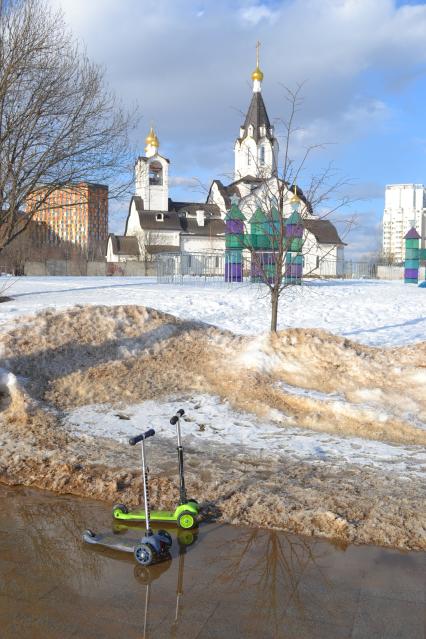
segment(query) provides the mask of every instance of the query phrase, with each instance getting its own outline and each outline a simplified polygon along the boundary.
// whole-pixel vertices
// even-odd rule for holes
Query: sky
[[[131,137],[137,154],[144,155],[145,138],[152,123],[160,140],[160,153],[170,159],[171,195],[175,200],[206,201],[205,186],[217,177],[226,183],[232,181],[235,140],[251,99],[256,41],[261,41],[262,92],[270,118],[279,130],[288,113],[284,87],[294,89],[301,83],[303,100],[298,116],[298,128],[291,151],[297,159],[306,145],[326,143],[324,148],[314,155],[300,178],[300,187],[332,161],[342,179],[349,180],[345,193],[354,200],[348,212],[357,216],[357,223],[346,239],[346,256],[361,259],[380,248],[385,184],[426,181],[426,127],[424,115],[426,100],[426,2],[394,0],[121,0],[50,0],[61,7],[74,34],[84,44],[91,59],[104,67],[108,83],[130,109],[137,105],[142,119]],[[123,234],[128,201],[112,204],[110,231]]]

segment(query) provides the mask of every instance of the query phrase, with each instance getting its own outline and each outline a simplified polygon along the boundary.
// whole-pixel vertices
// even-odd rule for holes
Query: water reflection
[[[424,573],[426,562],[424,553],[405,554],[372,547],[338,547],[324,541],[303,538],[281,532],[213,524],[200,525],[199,530],[183,531],[171,526],[168,530],[173,535],[172,560],[148,567],[137,566],[131,554],[85,545],[81,540],[81,531],[89,527],[136,539],[144,533],[144,527],[130,522],[112,522],[109,505],[92,501],[56,496],[31,490],[0,488],[0,615],[6,611],[2,621],[2,637],[28,636],[32,639],[52,637],[84,639],[98,636],[107,639],[124,636],[128,639],[182,637],[196,639],[201,637],[283,639],[349,637],[358,623],[357,639],[372,636],[397,636],[403,639],[419,636],[417,607],[424,606]],[[387,607],[389,616],[398,605],[398,634],[384,627]],[[380,615],[369,612],[373,598]]]

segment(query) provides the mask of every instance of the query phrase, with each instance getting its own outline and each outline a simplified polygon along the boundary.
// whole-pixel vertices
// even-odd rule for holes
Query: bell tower
[[[152,127],[145,141],[145,157],[139,157],[135,164],[135,194],[143,199],[145,210],[168,211],[168,182],[169,160],[161,156],[158,151],[159,147],[159,140]]]
[[[274,135],[274,127],[271,125],[261,93],[263,79],[264,75],[259,66],[259,56],[260,42],[256,44],[256,67],[252,74],[253,90],[251,102],[244,123],[240,128],[240,134],[235,143],[234,149],[235,153],[235,164],[234,179],[237,180],[248,175],[261,178],[268,178],[277,173],[278,142]]]

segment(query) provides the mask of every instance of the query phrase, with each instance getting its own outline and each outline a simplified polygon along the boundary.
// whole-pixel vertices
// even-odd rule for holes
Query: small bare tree
[[[23,231],[34,217],[45,209],[50,196],[64,187],[78,189],[78,184],[85,181],[107,183],[128,172],[132,156],[129,149],[128,134],[129,128],[136,123],[135,113],[126,111],[106,85],[103,70],[88,59],[66,28],[62,13],[51,9],[46,0],[0,0],[0,251]],[[115,189],[124,189],[122,184]]]
[[[291,149],[297,130],[296,117],[302,103],[299,86],[294,92],[285,88],[289,111],[288,119],[279,121],[284,128],[283,139],[283,150],[279,165],[272,172],[260,162],[258,157],[251,155],[250,163],[256,170],[257,178],[253,180],[255,188],[252,193],[244,198],[245,228],[244,238],[241,242],[241,248],[250,254],[252,277],[265,284],[269,289],[271,305],[271,332],[277,331],[279,301],[285,289],[300,281],[299,274],[303,264],[303,273],[305,277],[318,271],[320,264],[327,260],[337,247],[337,242],[319,255],[309,229],[313,220],[325,220],[350,203],[349,198],[340,194],[347,181],[339,178],[331,165],[311,177],[303,191],[295,185],[305,176],[307,162],[314,151],[321,149],[324,145],[319,144],[307,146],[298,162],[291,158]],[[355,222],[352,215],[341,221],[343,227],[342,234],[346,234]],[[263,244],[257,241],[259,236],[252,232],[253,226],[261,229]],[[315,254],[315,264],[308,267],[308,256]]]

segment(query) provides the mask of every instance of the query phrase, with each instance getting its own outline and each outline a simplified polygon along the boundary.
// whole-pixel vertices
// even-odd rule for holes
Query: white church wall
[[[113,253],[112,244],[111,238],[108,239],[106,261],[109,262],[118,262],[120,256],[118,256]]]
[[[151,246],[161,245],[174,246],[179,246],[179,231],[170,231],[166,230],[162,231],[158,230],[146,232],[146,236],[145,241],[146,245]]]
[[[237,141],[235,147],[235,172],[234,179],[237,180],[248,175],[256,176],[258,151],[255,140],[251,137],[245,137],[241,143]]]
[[[336,245],[318,243],[315,237],[312,233],[306,233],[302,251],[304,259],[304,266],[303,271],[304,275],[333,277],[338,275],[342,275],[344,266],[344,253],[343,248]]]
[[[208,199],[208,203],[212,204],[216,204],[220,210],[220,214],[222,219],[226,216],[227,210],[223,196],[222,196],[216,183],[213,183]]]
[[[134,200],[132,200],[129,217],[128,218],[126,231],[126,235],[133,236],[137,235],[141,231],[140,224],[139,216]]]
[[[225,236],[214,237],[192,236],[182,235],[180,239],[181,239],[180,247],[182,252],[187,253],[207,253],[217,251],[225,251]]]
[[[139,158],[135,166],[135,176],[136,194],[143,198],[145,210],[155,210],[164,211],[168,210],[169,179],[168,172],[168,161],[158,154],[148,158]],[[161,184],[150,184],[150,170],[151,166],[161,169]]]

